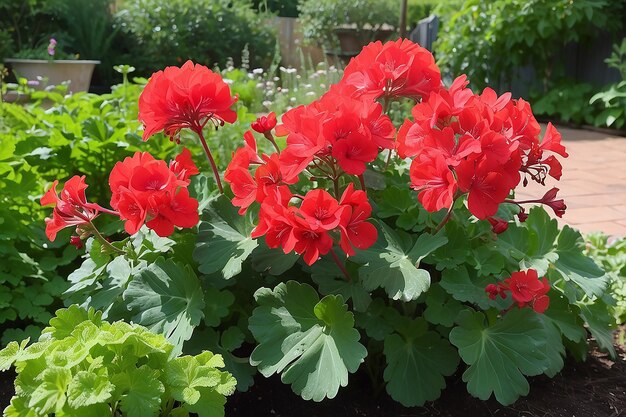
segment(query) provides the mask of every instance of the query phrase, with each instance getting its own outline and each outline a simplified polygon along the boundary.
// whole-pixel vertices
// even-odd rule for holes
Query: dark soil
[[[482,401],[468,395],[460,372],[447,379],[447,387],[437,401],[428,403],[423,407],[405,408],[395,402],[384,392],[376,396],[367,376],[363,371],[351,376],[349,386],[340,390],[336,398],[318,403],[303,400],[292,392],[289,386],[281,383],[279,377],[264,378],[259,374],[255,379],[255,385],[246,393],[237,392],[227,400],[226,416],[231,417],[408,417],[416,416],[463,417],[497,416],[502,417],[626,417],[626,345],[617,345],[618,358],[614,361],[607,355],[593,348],[585,363],[577,363],[568,357],[562,372],[553,379],[542,376],[530,378],[531,393],[511,406],[502,406],[492,398],[488,401]],[[0,374],[0,410],[5,408],[14,392],[13,387],[14,372],[11,370]],[[626,325],[620,331],[626,331]]]
[[[610,417],[626,416],[626,345],[616,345],[618,356],[614,362],[608,355],[593,349],[584,363],[578,363],[568,357],[562,372],[553,379],[543,376],[530,378],[531,393],[510,406],[503,406],[493,399],[482,401],[468,394],[460,372],[447,379],[447,387],[437,401],[428,403],[423,407],[406,408],[393,401],[384,391],[378,396],[374,393],[369,379],[364,372],[351,375],[348,387],[341,388],[336,398],[318,403],[303,400],[291,392],[290,386],[282,384],[278,376],[266,379],[259,375],[255,379],[255,384],[249,392],[242,393],[238,392],[228,399],[226,415],[240,417],[254,416],[287,417],[404,417],[420,416],[459,417],[497,416],[502,417]]]

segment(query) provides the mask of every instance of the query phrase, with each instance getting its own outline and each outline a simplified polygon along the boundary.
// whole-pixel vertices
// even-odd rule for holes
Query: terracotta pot
[[[31,80],[36,80],[38,76],[47,79],[46,85],[57,85],[65,81],[70,81],[68,91],[72,93],[88,91],[95,65],[100,64],[100,61],[92,60],[50,60],[15,59],[7,58],[4,63],[10,64],[13,70],[18,76]],[[45,85],[40,85],[35,89],[43,89]]]

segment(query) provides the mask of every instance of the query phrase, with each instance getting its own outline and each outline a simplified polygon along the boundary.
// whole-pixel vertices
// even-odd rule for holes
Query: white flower
[[[263,74],[264,71],[263,68],[256,68],[252,70],[252,73],[255,74]]]

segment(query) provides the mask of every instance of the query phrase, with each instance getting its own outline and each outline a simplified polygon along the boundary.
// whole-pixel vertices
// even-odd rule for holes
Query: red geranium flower
[[[348,185],[341,198],[340,204],[345,207],[339,226],[341,233],[340,247],[348,256],[352,256],[356,253],[353,248],[366,249],[373,245],[376,241],[378,236],[375,226],[366,221],[371,216],[372,209],[365,192],[361,190],[355,190],[352,183]]]
[[[109,177],[109,182],[112,193],[111,206],[118,211],[121,219],[125,221],[125,230],[130,234],[136,233],[144,223],[160,236],[168,236],[172,234],[175,226],[182,227],[193,227],[199,222],[199,216],[197,211],[198,202],[189,196],[187,187],[190,183],[189,177],[200,172],[192,161],[189,151],[185,150],[168,166],[164,161],[155,159],[148,153],[137,153],[116,164]]]
[[[45,233],[50,241],[54,241],[58,232],[66,227],[77,226],[84,224],[90,224],[93,219],[99,215],[98,205],[86,201],[85,190],[88,186],[85,182],[85,177],[75,176],[67,181],[58,196],[56,189],[59,180],[54,181],[50,189],[44,194],[40,200],[41,206],[48,206],[50,205],[54,207],[52,217],[45,219],[46,227]]]
[[[184,128],[189,128],[197,132],[210,121],[221,126],[224,122],[233,123],[237,117],[237,113],[230,108],[238,99],[231,96],[230,88],[223,80],[219,74],[214,73],[205,66],[188,61],[181,67],[171,66],[155,73],[151,77],[139,98],[139,119],[144,125],[143,139],[146,140],[154,134],[163,131],[172,139],[178,136],[179,131]]]
[[[251,125],[252,129],[259,133],[263,133],[271,131],[275,127],[277,123],[276,115],[274,112],[270,112],[267,116],[261,116],[255,120]]]
[[[365,98],[374,99],[381,97],[410,97],[416,99],[426,97],[432,91],[439,89],[441,82],[440,72],[431,53],[424,48],[406,39],[383,43],[379,41],[371,43],[363,48],[357,57],[353,58],[345,69],[341,82],[354,87],[357,95]]]
[[[449,168],[444,157],[438,154],[426,154],[416,158],[412,162],[410,169],[411,187],[418,191],[418,198],[426,210],[432,212],[451,207],[458,185],[453,173]]]
[[[543,313],[547,308],[549,304],[549,299],[546,295],[550,288],[550,285],[546,278],[539,280],[537,271],[533,269],[528,269],[530,270],[513,273],[510,278],[505,279],[504,283],[510,292],[514,301],[517,302],[519,307],[523,307],[526,305],[531,305],[533,309],[539,313]]]

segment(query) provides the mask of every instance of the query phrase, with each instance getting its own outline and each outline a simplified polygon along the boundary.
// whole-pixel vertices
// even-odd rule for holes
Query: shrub
[[[140,74],[146,75],[157,69],[170,65],[175,65],[190,59],[208,66],[218,65],[224,67],[228,58],[238,59],[246,44],[250,53],[250,63],[256,67],[269,62],[276,40],[272,28],[264,23],[265,15],[255,13],[249,0],[178,0],[163,2],[156,0],[133,0],[124,2],[123,8],[116,15],[116,24],[126,36],[130,50],[128,62],[137,67]]]
[[[369,37],[371,41],[378,31],[384,25],[394,27],[398,25],[400,8],[398,2],[391,0],[358,0],[350,2],[340,2],[332,0],[301,0],[298,6],[303,35],[306,40],[317,43],[326,47],[336,47],[339,41],[334,30],[343,25],[354,26],[358,32],[370,34]]]
[[[442,24],[435,48],[439,65],[450,74],[465,72],[476,88],[481,89],[488,85],[507,86],[519,75],[518,71],[527,65],[535,69],[537,88],[546,93],[553,88],[552,82],[558,79],[563,71],[562,60],[555,59],[555,53],[562,50],[567,43],[583,41],[596,34],[598,30],[610,29],[622,24],[617,16],[624,16],[626,12],[620,2],[599,1],[539,0],[500,0],[485,2],[477,0],[465,0],[459,8],[446,7],[448,14],[442,15]]]
[[[15,365],[18,374],[15,385],[16,393],[3,415],[26,415],[34,417],[56,415],[105,416],[153,416],[188,415],[191,411],[201,417],[224,415],[225,397],[233,392],[236,382],[230,374],[219,370],[224,366],[222,358],[207,351],[195,356],[172,357],[173,346],[161,335],[153,334],[143,327],[122,322],[109,323],[102,320],[101,313],[72,306],[58,311],[37,342],[27,346],[28,341],[20,343],[12,342],[0,353],[0,371]]]
[[[210,160],[214,181],[199,173],[192,152],[183,152],[168,164],[139,151],[116,166],[110,175],[111,209],[100,206],[78,192],[76,177],[66,182],[60,196],[49,190],[43,203],[54,201],[54,225],[76,229],[80,239],[89,238],[83,264],[69,276],[71,301],[102,310],[108,320],[128,320],[163,334],[177,351],[192,353],[207,348],[222,355],[240,390],[249,389],[257,370],[266,377],[276,374],[300,396],[317,401],[334,397],[359,368],[369,368],[374,385],[384,381],[389,396],[408,407],[436,399],[446,385],[446,379],[460,368],[471,395],[508,404],[529,392],[528,376],[554,376],[564,365],[565,352],[583,360],[589,331],[603,350],[615,355],[611,337],[615,322],[607,274],[583,252],[585,243],[577,230],[556,223],[539,204],[562,216],[567,207],[554,188],[534,200],[516,201],[515,189],[533,181],[542,184],[548,175],[559,180],[566,151],[556,128],[549,124],[543,136],[527,102],[486,90],[479,95],[469,89],[464,75],[442,89],[439,70],[430,52],[406,40],[368,45],[345,69],[342,80],[317,101],[286,111],[279,126],[272,114],[258,119],[244,135],[244,144],[233,153],[221,181],[225,161],[212,158],[219,151],[209,132],[235,122],[229,85],[205,67],[190,63],[153,75],[141,96],[139,114],[148,144],[158,141],[162,131],[175,142],[197,140]],[[103,235],[91,221],[97,215],[121,219],[128,234]],[[394,110],[411,102],[411,118],[394,127]]]
[[[589,99],[589,105],[601,102],[604,109],[595,117],[594,121],[596,125],[601,126],[615,127],[620,129],[626,126],[626,38],[623,38],[621,44],[617,43],[613,45],[613,51],[611,56],[604,61],[609,67],[619,71],[621,77],[621,81],[610,85],[603,91],[599,92]]]

